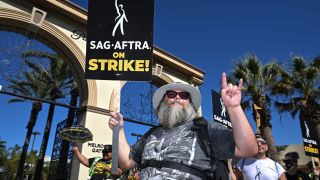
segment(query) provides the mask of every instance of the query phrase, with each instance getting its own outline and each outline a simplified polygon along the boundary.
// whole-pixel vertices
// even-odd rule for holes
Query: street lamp
[[[31,148],[31,153],[33,150],[33,148],[35,140],[37,135],[41,135],[41,133],[39,132],[32,132],[32,135],[34,135],[33,142]]]

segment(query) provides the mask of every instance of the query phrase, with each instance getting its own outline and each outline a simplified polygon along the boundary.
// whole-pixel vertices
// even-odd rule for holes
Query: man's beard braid
[[[181,122],[186,122],[190,121],[194,119],[196,115],[196,112],[191,103],[190,102],[187,108],[173,107],[169,106],[172,104],[177,103],[181,104],[179,100],[169,101],[163,101],[165,100],[161,101],[159,109],[157,114],[161,125],[164,127],[168,128],[172,128],[175,125]]]

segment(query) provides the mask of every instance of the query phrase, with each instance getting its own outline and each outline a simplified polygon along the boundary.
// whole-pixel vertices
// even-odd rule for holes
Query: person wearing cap
[[[211,159],[207,157],[203,149],[198,135],[192,127],[197,120],[197,112],[201,104],[201,96],[199,90],[191,85],[179,83],[171,83],[158,88],[153,97],[153,107],[158,117],[160,126],[147,133],[135,144],[130,148],[125,136],[123,118],[122,114],[110,113],[109,126],[112,130],[115,125],[119,124],[120,129],[119,134],[119,164],[122,169],[131,169],[137,166],[142,168],[139,174],[139,179],[205,179],[208,175],[213,173],[214,169],[212,168]],[[208,122],[207,126],[210,143],[214,158],[224,160],[233,156],[244,157],[255,155],[257,151],[257,146],[253,132],[249,123],[240,105],[241,97],[242,80],[241,79],[238,86],[227,83],[226,76],[223,72],[222,79],[222,98],[232,123],[233,131],[228,129],[221,124],[212,121]],[[119,115],[119,121],[116,121],[117,115]]]
[[[290,180],[311,180],[311,179],[308,175],[308,174],[304,172],[299,170],[298,167],[298,162],[299,156],[297,152],[287,152],[289,153],[285,154],[285,159],[282,161],[285,163],[285,167],[287,171],[286,174],[287,179]]]
[[[243,178],[245,180],[257,179],[258,180],[286,180],[285,171],[283,167],[278,163],[267,157],[268,146],[266,141],[259,135],[256,135],[256,139],[258,146],[258,152],[255,156],[239,160],[236,166],[242,172]]]
[[[104,149],[102,151],[102,158],[100,157],[89,158],[89,159],[80,153],[77,146],[73,146],[73,151],[80,163],[89,168],[89,175],[87,179],[90,180],[100,180],[113,179],[118,177],[112,177],[111,172],[111,168],[112,162],[111,164],[112,156],[112,145],[105,145]],[[118,176],[122,175],[122,170],[118,167]]]

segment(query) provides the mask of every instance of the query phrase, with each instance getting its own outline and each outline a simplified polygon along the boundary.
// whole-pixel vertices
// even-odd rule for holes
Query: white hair
[[[160,125],[167,128],[171,128],[177,124],[183,122],[187,122],[193,120],[196,116],[196,112],[192,103],[189,103],[189,104],[186,108],[172,107],[169,105],[176,103],[182,104],[179,102],[181,101],[176,99],[173,101],[166,101],[163,99],[160,103],[159,110],[158,108],[157,115],[160,122]]]

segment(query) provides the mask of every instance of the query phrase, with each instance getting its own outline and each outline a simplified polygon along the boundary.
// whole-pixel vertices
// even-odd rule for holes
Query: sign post
[[[117,126],[114,126],[113,130],[112,147],[112,161],[111,174],[114,175],[118,175],[118,169],[119,153],[119,124],[115,125]],[[116,118],[117,122],[119,122],[119,113],[116,113],[117,117]]]

